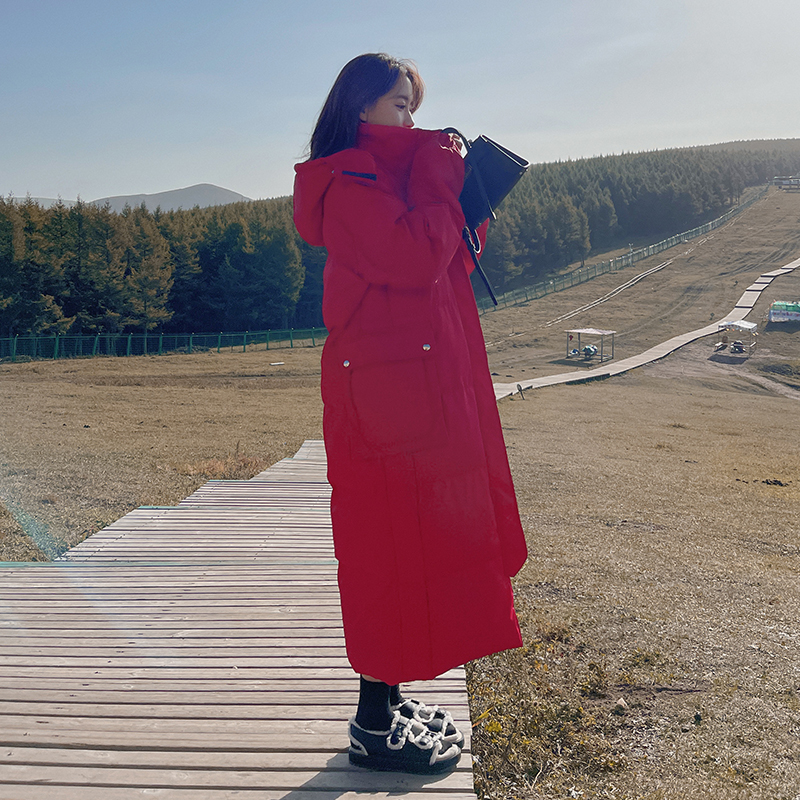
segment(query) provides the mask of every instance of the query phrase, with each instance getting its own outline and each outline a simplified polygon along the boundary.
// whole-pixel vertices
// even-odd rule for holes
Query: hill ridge
[[[122,211],[126,205],[132,208],[144,204],[148,211],[152,212],[159,208],[163,211],[171,211],[182,209],[203,208],[240,202],[248,202],[252,199],[236,192],[210,183],[200,183],[182,188],[153,193],[143,193],[102,197],[86,203],[101,207],[108,203],[111,210],[118,213]],[[59,198],[31,197],[32,201],[48,209],[60,201],[67,207],[73,207],[78,201]]]

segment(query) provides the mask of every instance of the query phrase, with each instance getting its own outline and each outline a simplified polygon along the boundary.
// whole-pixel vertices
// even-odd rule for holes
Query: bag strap
[[[491,219],[496,219],[494,209],[489,199],[481,173],[476,164],[471,163],[470,166],[475,175],[476,180],[481,196],[489,210]],[[462,141],[467,152],[467,157],[471,151],[472,142],[465,137],[460,131],[452,127],[443,128],[442,132],[457,135]]]
[[[478,257],[482,249],[477,232],[465,224],[462,235],[468,247],[476,272],[482,280],[494,305],[498,304],[493,288],[480,263]],[[475,164],[470,164],[471,168],[474,173],[479,190],[490,212],[490,219],[497,219],[484,185],[480,171]],[[459,131],[452,127],[442,129],[443,133],[455,134],[463,142],[468,156],[472,143]]]

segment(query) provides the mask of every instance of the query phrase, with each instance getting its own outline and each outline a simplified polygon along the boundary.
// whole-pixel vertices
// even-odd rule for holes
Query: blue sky
[[[800,137],[800,63],[796,48],[800,6],[795,0],[468,0],[409,0],[393,6],[374,0],[193,0],[0,0],[0,194],[92,199],[119,194],[152,193],[208,181],[257,199],[291,193],[294,163],[301,159],[318,110],[342,64],[361,52],[384,51],[417,61],[429,92],[416,117],[417,126],[432,128],[454,125],[470,136],[484,133],[535,162],[754,138]]]

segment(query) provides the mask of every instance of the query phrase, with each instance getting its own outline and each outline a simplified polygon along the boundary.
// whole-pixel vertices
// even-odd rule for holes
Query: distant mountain
[[[249,201],[250,199],[240,194],[224,188],[204,183],[180,189],[151,194],[142,194],[106,197],[87,202],[103,207],[107,202],[111,210],[120,213],[127,204],[132,208],[144,203],[147,209],[152,212],[158,207],[163,211],[182,209],[190,209],[198,206],[202,208],[239,202]],[[51,198],[32,197],[31,200],[43,207],[48,208],[56,204],[58,200]],[[66,207],[74,206],[76,201],[61,200]],[[17,198],[17,202],[21,202],[25,199]]]
[[[185,188],[157,193],[107,197],[91,201],[94,205],[102,206],[108,203],[111,209],[116,212],[121,212],[126,205],[133,207],[138,206],[144,203],[147,209],[152,212],[158,207],[163,211],[182,209],[190,209],[198,206],[202,208],[251,200],[240,194],[224,188],[204,183]]]
[[[75,205],[77,201],[40,197],[30,197],[30,200],[43,208],[50,208],[55,205],[60,201],[65,207],[69,208]],[[21,204],[27,201],[28,197],[13,197],[12,200],[17,204]]]

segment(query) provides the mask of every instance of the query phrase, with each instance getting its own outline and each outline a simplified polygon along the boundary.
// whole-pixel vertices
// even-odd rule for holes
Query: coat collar
[[[379,167],[394,176],[398,184],[398,189],[402,187],[403,194],[408,181],[413,160],[417,150],[423,143],[436,136],[440,132],[422,129],[360,123],[357,136],[357,148],[369,152],[374,158]]]

